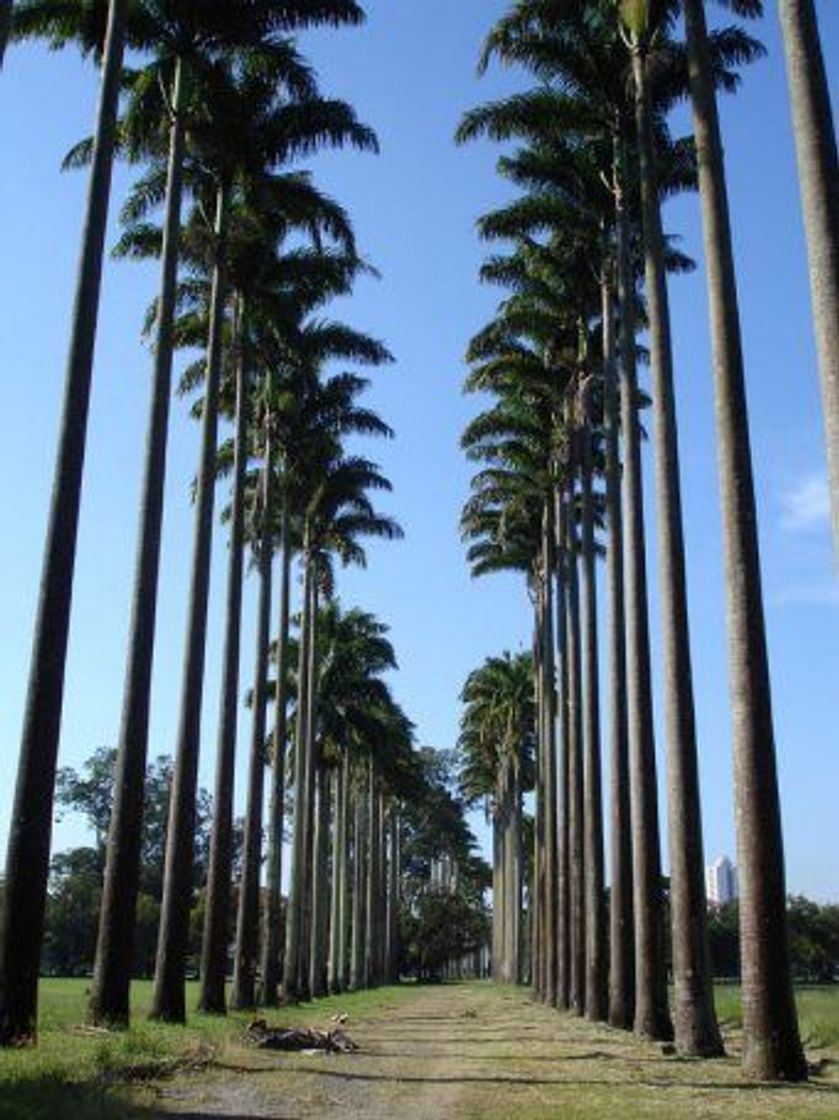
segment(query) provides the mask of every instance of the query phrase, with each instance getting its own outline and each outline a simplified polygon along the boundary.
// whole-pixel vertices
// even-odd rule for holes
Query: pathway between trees
[[[225,1120],[321,1118],[325,1120],[441,1120],[479,1118],[530,1120],[593,1118],[629,1120],[634,1117],[724,1118],[818,1117],[839,1116],[839,1054],[818,1053],[827,1071],[807,1087],[756,1087],[742,1081],[736,1057],[714,1062],[687,1061],[663,1054],[660,1045],[640,1043],[626,1034],[573,1019],[531,1002],[527,993],[478,983],[400,990],[365,1017],[351,1017],[346,1029],[361,1048],[358,1054],[311,1056],[255,1051],[236,1045],[225,1050],[211,1068],[145,1089],[137,1102],[143,1114],[161,1120],[174,1114],[198,1120],[221,1117]],[[328,1022],[314,1013],[310,1025],[327,1026]]]

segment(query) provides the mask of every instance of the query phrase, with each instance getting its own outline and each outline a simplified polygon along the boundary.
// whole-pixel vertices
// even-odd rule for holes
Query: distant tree
[[[116,758],[116,749],[100,745],[78,770],[71,767],[62,768],[57,775],[56,800],[60,810],[81,813],[94,835],[99,874],[103,871],[105,846],[109,826]],[[172,759],[166,755],[161,755],[148,765],[146,773],[146,800],[143,831],[140,891],[158,902],[161,896],[169,795],[172,772]],[[195,864],[195,882],[201,884],[205,881],[209,855],[210,826],[212,810],[210,794],[202,788],[198,793],[196,811]]]
[[[420,980],[433,981],[442,979],[446,962],[459,960],[488,942],[489,934],[489,915],[478,897],[463,889],[455,890],[427,890],[421,895],[415,907],[403,913],[401,936],[401,942],[405,948],[405,971],[414,971]]]
[[[734,978],[740,975],[739,926],[739,908],[737,902],[732,902],[718,908],[709,908],[708,921],[708,932],[712,974],[718,978]]]
[[[97,919],[101,895],[102,858],[100,850],[88,847],[81,847],[57,854],[51,862],[45,933],[42,955],[42,972],[61,975],[80,975],[92,967],[95,948]]]
[[[788,900],[787,915],[790,938],[790,951],[792,971],[795,979],[818,983],[833,982],[839,974],[839,905],[822,906],[802,896],[795,896]]]

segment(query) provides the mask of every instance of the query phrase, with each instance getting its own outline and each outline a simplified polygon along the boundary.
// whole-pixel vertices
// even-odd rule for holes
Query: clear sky
[[[461,394],[466,341],[491,315],[500,294],[475,280],[483,250],[474,235],[475,216],[507,197],[492,169],[498,150],[488,143],[457,150],[451,138],[462,110],[526,84],[522,74],[494,70],[479,80],[474,69],[482,37],[506,5],[500,0],[367,0],[365,28],[307,35],[302,40],[329,94],[348,98],[381,138],[382,156],[330,155],[311,162],[320,180],[353,214],[361,247],[384,275],[380,282],[364,281],[339,314],[387,341],[398,362],[378,375],[371,401],[398,432],[395,443],[370,448],[396,486],[385,505],[406,527],[405,542],[371,548],[369,570],[340,576],[340,597],[374,611],[391,625],[401,668],[393,683],[423,742],[450,748],[457,737],[458,693],[466,674],[490,653],[529,645],[531,626],[524,589],[515,578],[470,581],[456,527],[470,472],[458,449],[459,434],[477,404]],[[770,56],[747,73],[742,93],[722,106],[740,281],[790,890],[839,901],[838,742],[835,700],[839,671],[839,595],[829,533],[823,443],[802,231],[783,64],[773,2],[760,32]],[[0,539],[0,843],[5,848],[52,469],[85,179],[57,171],[62,154],[92,127],[97,75],[76,57],[29,46],[10,50],[0,80],[0,212],[4,249],[0,283],[0,412],[6,424],[0,454],[8,526]],[[109,263],[104,277],[59,764],[78,765],[98,745],[116,742],[151,360],[138,331],[157,279],[152,267]],[[722,562],[704,278],[701,270],[671,283],[707,859],[734,849]],[[176,726],[192,524],[187,490],[196,464],[198,432],[181,401],[173,408],[150,753],[171,752]],[[226,540],[219,530],[215,543],[201,769],[201,783],[213,788]],[[687,197],[669,205],[665,220],[690,253],[701,259],[698,200]],[[839,104],[839,4],[817,0],[834,99]],[[647,486],[653,639],[658,633],[653,494]],[[252,673],[253,578],[247,585],[243,679]],[[68,818],[55,829],[55,847],[82,842],[80,823]],[[131,178],[122,168],[115,177],[114,216]]]

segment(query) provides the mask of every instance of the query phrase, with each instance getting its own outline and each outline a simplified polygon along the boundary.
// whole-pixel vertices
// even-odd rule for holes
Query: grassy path
[[[532,1003],[526,992],[478,983],[435,987],[404,986],[337,998],[280,1012],[276,1020],[285,1024],[330,1025],[330,1016],[341,1009],[349,1014],[348,1032],[361,1048],[357,1054],[308,1056],[254,1050],[241,1040],[245,1020],[193,1017],[186,1029],[146,1024],[138,1013],[135,1028],[120,1035],[89,1035],[75,1027],[81,1019],[83,989],[58,988],[38,1050],[0,1053],[0,1120],[170,1120],[174,1115],[199,1120],[304,1120],[478,1120],[602,1120],[739,1118],[759,1120],[839,1117],[839,1046],[817,1048],[815,1033],[807,1053],[823,1070],[808,1086],[754,1086],[742,1080],[737,1059],[737,1032],[726,1031],[731,1058],[712,1062],[687,1061],[663,1054],[660,1046],[639,1042],[622,1032],[595,1026]],[[818,1016],[839,1000],[833,993],[815,993]],[[173,1058],[185,1064],[166,1070]]]
[[[348,1030],[362,1048],[356,1055],[306,1057],[245,1051],[227,1054],[213,1069],[144,1091],[142,1104],[158,1117],[180,1112],[197,1119],[216,1115],[231,1120],[259,1117],[364,1120],[469,1120],[473,1118],[536,1120],[655,1117],[706,1118],[839,1117],[839,1079],[836,1066],[828,1065],[823,1075],[806,1087],[756,1087],[742,1081],[736,1057],[716,1062],[686,1061],[662,1054],[660,1046],[640,1043],[625,1034],[564,1017],[531,1002],[524,992],[475,984],[385,992],[380,1001],[354,1012],[352,997],[345,1002],[351,1016]]]

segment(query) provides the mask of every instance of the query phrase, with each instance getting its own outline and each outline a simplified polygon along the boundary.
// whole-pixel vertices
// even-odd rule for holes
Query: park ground
[[[84,1027],[85,981],[50,980],[43,983],[40,1040],[36,1049],[0,1052],[0,1120],[164,1120],[172,1115],[199,1120],[236,1120],[316,1118],[320,1120],[478,1120],[548,1120],[665,1118],[758,1120],[839,1117],[839,989],[809,989],[798,994],[802,1028],[814,1076],[806,1086],[753,1085],[740,1072],[737,989],[718,988],[718,1004],[730,1057],[713,1061],[683,1060],[622,1032],[590,1024],[534,1003],[526,991],[480,983],[390,987],[281,1010],[270,1018],[280,1024],[328,1027],[335,1012],[348,1013],[347,1031],[360,1048],[359,1053],[309,1056],[255,1050],[244,1042],[245,1015],[222,1020],[194,1015],[186,1028],[149,1024],[143,1015],[150,996],[148,984],[137,984],[135,1024],[129,1031],[109,1034]]]

